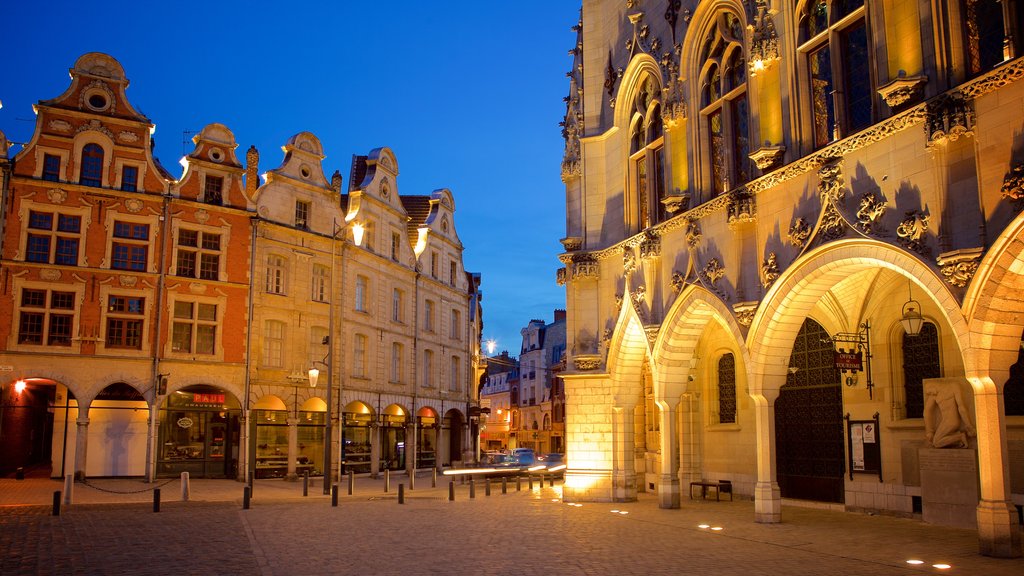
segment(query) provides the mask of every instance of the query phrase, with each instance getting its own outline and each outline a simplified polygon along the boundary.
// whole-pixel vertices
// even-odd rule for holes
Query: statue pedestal
[[[976,449],[948,449],[921,448],[918,452],[919,460],[923,520],[928,523],[962,528],[976,529],[979,498],[978,467]]]

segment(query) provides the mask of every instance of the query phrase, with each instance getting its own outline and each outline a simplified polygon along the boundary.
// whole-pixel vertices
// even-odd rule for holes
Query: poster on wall
[[[851,420],[849,413],[844,417],[847,422],[848,454],[848,465],[849,476],[852,481],[854,473],[862,473],[877,474],[881,483],[882,479],[880,443],[878,428],[879,414],[875,413],[872,420]]]

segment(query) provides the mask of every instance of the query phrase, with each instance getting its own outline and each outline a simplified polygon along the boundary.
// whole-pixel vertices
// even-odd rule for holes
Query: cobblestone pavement
[[[650,495],[628,504],[586,503],[579,507],[560,501],[560,486],[517,490],[513,481],[504,496],[496,482],[489,497],[481,483],[476,483],[476,498],[470,500],[468,485],[456,485],[456,501],[450,503],[443,477],[432,490],[429,477],[418,478],[417,490],[406,490],[406,504],[398,504],[395,491],[404,478],[392,479],[391,492],[384,494],[382,480],[358,479],[354,496],[347,496],[344,484],[337,508],[317,485],[303,499],[300,484],[273,480],[257,481],[251,509],[242,510],[241,484],[230,481],[193,481],[190,502],[181,502],[177,480],[163,487],[161,511],[153,514],[150,491],[121,495],[76,485],[73,505],[65,507],[59,517],[51,516],[52,491],[61,488],[60,482],[0,480],[0,574],[140,574],[251,574],[274,575],[335,574],[544,574],[740,574],[747,576],[776,574],[899,575],[926,574],[1024,575],[1024,560],[991,559],[978,555],[976,532],[928,525],[916,520],[783,506],[783,524],[766,525],[753,522],[753,504],[748,501],[725,502],[684,500],[680,510],[661,510]],[[110,490],[136,490],[151,486],[135,480],[93,480],[92,484]],[[908,558],[925,561],[919,567],[906,564]],[[945,571],[931,567],[940,562],[953,566]]]

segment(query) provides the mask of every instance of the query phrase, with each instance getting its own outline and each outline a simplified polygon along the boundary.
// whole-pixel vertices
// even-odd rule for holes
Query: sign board
[[[878,415],[872,420],[850,420],[847,414],[848,462],[848,472],[852,481],[854,472],[861,473],[877,473],[882,482],[881,465],[881,453],[878,432]]]
[[[840,370],[846,370],[859,371],[863,370],[862,356],[862,352],[845,352],[837,350],[834,353],[834,363],[836,368]]]
[[[193,398],[193,403],[212,404],[224,404],[225,400],[225,394],[194,393]]]
[[[5,372],[9,372],[14,370],[14,366],[12,365],[0,365],[0,371]]]

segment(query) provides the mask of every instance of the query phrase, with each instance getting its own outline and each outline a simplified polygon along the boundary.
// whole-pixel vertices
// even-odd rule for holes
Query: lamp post
[[[316,365],[324,365],[327,371],[327,392],[325,422],[324,457],[324,469],[323,494],[330,494],[331,485],[333,481],[332,472],[332,431],[331,418],[333,379],[331,342],[329,335],[324,337],[323,343],[329,347],[324,361],[314,361],[314,365],[308,371],[310,386],[315,387],[318,381],[320,372]]]

